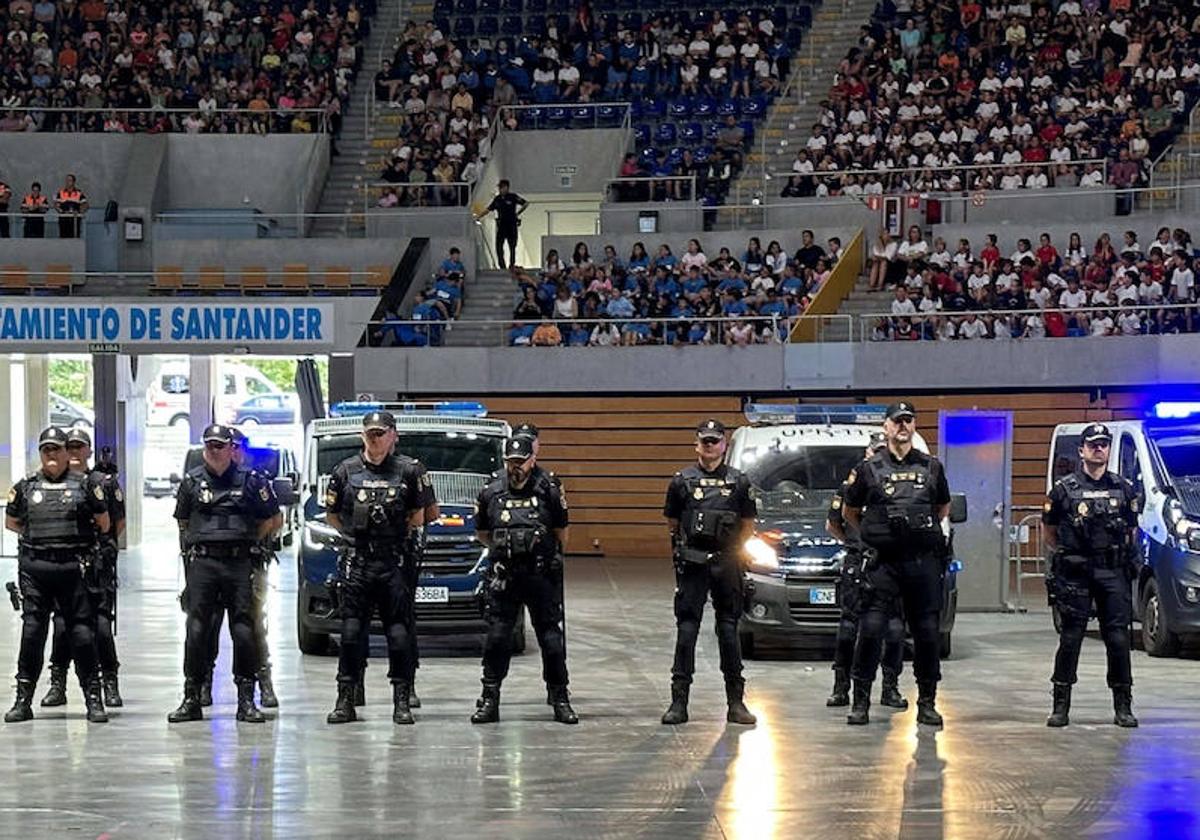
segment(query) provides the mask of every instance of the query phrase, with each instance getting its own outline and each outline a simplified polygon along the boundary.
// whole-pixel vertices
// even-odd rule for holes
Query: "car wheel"
[[[952,637],[951,633],[941,633],[939,643],[940,658],[944,660],[950,658],[952,651]]]
[[[753,633],[749,632],[741,632],[739,635],[739,642],[743,658],[747,659],[751,659],[755,658],[755,637]]]
[[[188,414],[181,413],[174,416],[170,419],[169,424],[170,426],[175,427],[183,426],[188,424],[190,419]]]
[[[331,647],[329,634],[315,632],[310,630],[303,621],[304,605],[300,602],[303,597],[302,593],[298,595],[296,626],[298,646],[303,654],[321,656],[329,654]]]
[[[1182,642],[1178,635],[1170,631],[1167,624],[1156,579],[1151,578],[1146,582],[1143,599],[1142,622],[1142,632],[1143,648],[1150,656],[1161,657],[1175,656],[1179,651]]]
[[[88,429],[92,428],[92,424],[85,418],[78,418],[71,423],[71,428],[78,429]]]
[[[257,418],[253,417],[247,417],[242,420],[236,425],[241,425],[247,427],[253,427],[258,426],[260,422]]]

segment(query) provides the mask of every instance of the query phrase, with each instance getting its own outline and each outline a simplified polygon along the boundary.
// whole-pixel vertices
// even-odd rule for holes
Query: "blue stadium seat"
[[[522,0],[500,0],[499,6],[501,11],[511,14],[520,14],[523,10],[523,5]]]
[[[692,145],[696,145],[703,142],[703,127],[701,123],[692,121],[685,124],[682,128],[680,134],[680,139],[685,143]]]
[[[799,49],[803,40],[803,30],[798,28],[788,28],[785,38],[785,42],[788,47],[794,51]]]
[[[765,115],[767,105],[767,101],[765,97],[759,95],[741,99],[741,105],[740,109],[743,116],[752,119],[758,119]]]
[[[670,149],[665,162],[672,167],[677,167],[681,161],[682,162],[685,149],[680,146],[675,146]]]
[[[721,128],[721,124],[716,121],[711,121],[706,123],[705,124],[705,139],[710,142],[715,142],[718,134]]]
[[[694,103],[693,112],[693,116],[703,119],[709,118],[715,114],[716,110],[716,101],[710,96],[704,95],[697,98]]]
[[[453,30],[455,37],[473,37],[475,34],[475,22],[473,17],[460,17],[455,20]]]
[[[571,0],[547,0],[547,5],[548,11],[563,14],[568,14],[574,11],[575,5]]]
[[[451,31],[451,20],[447,17],[434,17],[435,27],[443,33],[447,33]]]
[[[477,9],[476,0],[455,0],[455,10],[458,15],[471,15],[475,14]]]
[[[497,35],[500,31],[498,19],[494,16],[489,15],[479,18],[477,29],[477,35],[484,37],[491,37]]]
[[[529,35],[541,38],[546,36],[547,29],[544,16],[538,14],[533,15],[529,15],[526,19],[524,31]],[[518,24],[521,18],[517,18]]]
[[[712,153],[712,147],[708,145],[701,145],[694,150],[693,155],[694,161],[698,164],[703,164],[707,163]]]
[[[597,118],[600,124],[607,127],[614,126],[623,121],[625,109],[615,105],[601,105],[597,110]]]
[[[724,99],[719,102],[716,110],[717,116],[723,119],[728,116],[737,116],[739,113],[738,101],[731,99]]]
[[[434,17],[447,17],[453,14],[453,0],[436,0],[434,7]]]
[[[776,29],[781,29],[787,26],[788,18],[788,11],[787,6],[779,5],[774,8],[771,19],[774,24]]]
[[[642,123],[634,125],[634,136],[635,144],[639,147],[644,147],[650,143],[651,139],[651,129],[649,125]]]
[[[545,109],[538,107],[525,108],[518,111],[520,118],[520,123],[523,128],[541,128],[545,113]]]
[[[496,14],[499,10],[499,0],[478,0],[477,7],[477,13],[482,14]]]
[[[605,13],[600,18],[600,30],[606,37],[610,38],[615,37],[618,31],[620,22],[616,13]]]
[[[745,145],[749,146],[753,144],[755,135],[755,126],[753,120],[742,120],[737,123],[742,129],[744,133],[744,141]]]
[[[639,153],[639,162],[642,168],[651,171],[657,167],[657,154],[656,150],[652,145],[641,149]]]
[[[691,116],[692,110],[692,103],[690,97],[683,97],[670,101],[668,108],[668,113],[672,119],[683,120]]]
[[[567,108],[560,106],[553,106],[546,109],[546,118],[548,127],[553,128],[566,128],[570,116]]]
[[[675,143],[677,139],[677,131],[674,123],[667,122],[658,124],[654,137],[655,143],[661,145],[671,145]]]
[[[796,14],[791,23],[805,29],[812,27],[813,17],[812,6],[801,5],[796,10]]]
[[[587,128],[593,126],[597,118],[597,113],[595,108],[585,105],[579,105],[571,108],[571,119],[575,127]]]
[[[643,114],[646,118],[655,119],[662,119],[666,114],[666,105],[665,101],[657,98],[650,97],[643,100]]]
[[[525,9],[526,13],[543,14],[547,11],[547,4],[546,0],[525,0]]]
[[[636,31],[641,29],[643,24],[643,17],[639,12],[633,11],[629,11],[624,16],[622,20],[622,25],[627,29]]]

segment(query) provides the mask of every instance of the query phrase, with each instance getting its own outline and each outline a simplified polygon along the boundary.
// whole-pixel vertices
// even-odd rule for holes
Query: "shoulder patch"
[[[855,468],[850,471],[850,472],[845,483],[849,484],[853,484],[856,480],[857,476],[857,469]]]
[[[124,502],[124,496],[123,492],[119,486],[114,489],[114,496],[117,502]]]
[[[104,492],[102,487],[98,484],[93,487],[93,493],[96,499],[102,501],[104,500]]]
[[[7,504],[11,505],[15,501],[17,497],[17,489],[14,485],[9,491],[7,497]]]
[[[842,506],[842,499],[836,495],[831,502],[831,508],[834,510],[839,510]]]
[[[1130,507],[1133,513],[1140,513],[1141,501],[1139,497],[1135,495],[1130,501]]]
[[[1043,512],[1048,513],[1052,510],[1053,504],[1049,499],[1046,499],[1043,504],[1042,508]]]

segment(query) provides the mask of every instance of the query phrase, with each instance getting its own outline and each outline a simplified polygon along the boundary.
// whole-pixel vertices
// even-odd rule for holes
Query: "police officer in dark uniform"
[[[68,468],[73,472],[86,474],[103,489],[110,525],[108,531],[99,535],[100,550],[89,590],[96,622],[95,643],[105,706],[111,708],[123,706],[118,680],[119,667],[113,630],[116,620],[117,559],[119,550],[118,540],[125,528],[125,500],[115,471],[89,466],[92,450],[92,442],[88,432],[75,428],[67,432]],[[50,688],[40,703],[44,708],[67,704],[66,675],[71,659],[72,649],[65,618],[60,611],[54,614],[50,664]]]
[[[107,722],[96,665],[93,609],[86,582],[92,578],[99,534],[107,533],[111,526],[104,490],[89,474],[70,471],[66,448],[67,435],[61,428],[49,427],[39,435],[40,470],[18,481],[8,495],[5,527],[19,535],[19,583],[24,602],[15,704],[4,717],[7,723],[32,720],[32,697],[42,669],[46,639],[50,626],[51,609],[62,614],[69,630],[76,671],[84,691],[88,721]]]
[[[350,541],[341,558],[340,594],[342,625],[336,705],[326,719],[332,725],[357,720],[353,695],[365,664],[365,642],[373,609],[378,609],[389,651],[389,679],[393,687],[393,721],[397,724],[414,724],[408,696],[415,671],[408,612],[412,603],[406,566],[417,561],[412,554],[412,533],[423,525],[425,508],[435,504],[431,482],[421,462],[393,452],[397,438],[395,417],[388,411],[372,411],[363,417],[363,452],[342,461],[332,470],[325,500],[327,522]]]
[[[675,474],[668,488],[664,508],[672,538],[676,580],[674,610],[677,626],[677,639],[672,670],[671,704],[662,717],[662,724],[682,724],[688,720],[688,699],[695,666],[695,649],[705,604],[711,594],[715,615],[720,664],[725,681],[728,722],[750,725],[757,719],[745,706],[741,654],[737,626],[743,607],[743,571],[742,546],[752,534],[758,507],[750,494],[750,481],[742,472],[725,463],[726,441],[724,424],[711,418],[697,427],[697,463]]]
[[[832,693],[825,703],[829,707],[841,707],[849,705],[850,675],[857,638],[862,601],[861,591],[861,577],[863,573],[863,557],[858,533],[853,530],[848,531],[843,514],[844,495],[849,483],[848,478],[833,497],[827,514],[826,531],[844,545],[845,553],[837,588],[838,603],[841,609],[841,616],[836,637],[833,667],[835,678]],[[888,620],[883,641],[881,705],[905,710],[909,704],[898,691],[898,678],[903,666],[904,625],[902,617],[898,614]],[[868,458],[886,446],[886,439],[881,431],[872,435],[864,456]]]
[[[578,717],[570,705],[564,637],[564,608],[561,585],[562,560],[569,524],[567,505],[559,483],[537,465],[532,437],[511,437],[505,444],[505,472],[483,488],[478,497],[475,516],[478,539],[488,548],[488,567],[481,588],[487,625],[483,663],[482,694],[470,721],[479,724],[499,721],[500,686],[507,675],[512,654],[512,636],[522,603],[528,609],[541,652],[544,680],[553,700],[554,720],[564,724],[578,724]]]
[[[528,206],[527,200],[512,191],[508,179],[501,179],[498,183],[498,191],[484,212],[475,216],[478,221],[494,211],[497,215],[495,238],[496,258],[501,271],[516,263],[516,250],[520,217]],[[504,247],[507,242],[509,249],[509,261],[505,262]]]
[[[1139,725],[1132,711],[1132,681],[1130,655],[1130,623],[1132,619],[1132,581],[1139,571],[1134,536],[1141,504],[1140,495],[1132,483],[1107,469],[1112,436],[1107,426],[1095,422],[1084,429],[1081,439],[1079,467],[1055,483],[1042,509],[1046,543],[1050,554],[1046,587],[1052,604],[1056,603],[1061,619],[1061,631],[1052,680],[1053,710],[1046,724],[1051,727],[1068,726],[1072,685],[1076,682],[1078,659],[1093,602],[1099,618],[1101,634],[1107,653],[1107,681],[1112,691],[1116,725],[1131,728]]]
[[[266,621],[266,602],[269,592],[268,565],[274,558],[274,536],[270,535],[253,546],[251,557],[253,572],[251,608],[252,612],[252,624],[259,666],[255,675],[259,691],[260,705],[264,708],[277,708],[279,704],[273,686]],[[209,640],[209,666],[200,689],[200,702],[202,707],[212,706],[213,675],[219,654],[221,629],[226,613],[225,605],[218,600],[212,615],[212,624]],[[230,427],[233,450],[233,461],[239,468],[247,469],[246,436],[237,427]]]
[[[919,688],[917,723],[941,727],[942,719],[935,706],[937,684],[940,679],[940,618],[944,576],[949,560],[948,541],[940,523],[950,514],[950,494],[943,467],[937,459],[914,448],[915,410],[907,400],[889,405],[883,426],[888,446],[861,463],[851,474],[844,496],[844,515],[848,525],[859,530],[864,552],[868,555],[862,589],[864,604],[860,620],[853,669],[853,707],[846,721],[853,726],[869,723],[870,691],[882,650],[881,641],[889,620],[902,612],[912,634],[914,649],[914,673]]]
[[[170,722],[203,720],[199,689],[211,662],[210,643],[214,614],[219,600],[228,612],[233,649],[233,671],[238,693],[236,720],[260,723],[266,719],[254,703],[254,687],[258,658],[253,629],[252,604],[253,548],[282,526],[282,514],[268,476],[244,469],[234,462],[232,430],[221,424],[212,424],[203,431],[203,463],[187,472],[178,490],[174,516],[179,523],[181,546],[187,559],[187,630],[184,665],[184,697],[179,707],[167,717]]]

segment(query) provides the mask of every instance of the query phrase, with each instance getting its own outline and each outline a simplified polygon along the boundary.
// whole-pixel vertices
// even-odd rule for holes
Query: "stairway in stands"
[[[492,270],[479,270],[471,282],[465,298],[461,315],[461,321],[485,321],[504,322],[510,319],[516,302],[514,282],[506,271]],[[475,326],[456,321],[446,335],[444,343],[448,346],[503,346],[507,344],[507,327],[501,323],[485,326]]]
[[[838,65],[849,49],[857,44],[861,27],[869,22],[877,0],[829,0],[814,14],[813,25],[793,60],[793,74],[788,95],[778,98],[769,110],[763,129],[766,144],[759,144],[747,154],[747,163],[730,191],[728,202],[747,204],[756,193],[762,193],[765,199],[777,198],[786,181],[775,179],[764,181],[763,172],[789,172],[797,150],[803,146],[820,114],[820,102],[828,97]],[[739,229],[745,225],[762,224],[762,211],[753,208],[735,209],[720,210],[718,226],[722,229]]]
[[[310,230],[310,237],[362,236],[366,220],[361,216],[364,205],[361,184],[376,180],[369,168],[381,154],[373,145],[374,131],[368,136],[368,115],[366,111],[366,97],[373,94],[373,80],[384,58],[392,58],[401,29],[402,0],[379,0],[377,11],[371,22],[371,33],[363,46],[363,62],[352,89],[348,106],[343,114],[341,138],[337,144],[339,155],[333,158],[317,210],[320,214],[339,214],[318,217]]]

